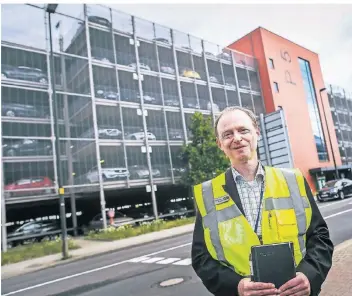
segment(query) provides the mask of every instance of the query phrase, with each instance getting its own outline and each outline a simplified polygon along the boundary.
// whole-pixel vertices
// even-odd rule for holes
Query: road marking
[[[141,262],[141,261],[149,259],[151,257],[147,257],[143,256],[144,257],[139,257],[128,260],[128,262],[135,262],[133,263]]]
[[[329,204],[321,206],[317,206],[319,207],[319,209],[325,208],[330,206],[339,204],[345,202],[349,201],[347,200],[343,199],[345,200],[335,201],[334,201]]]
[[[166,264],[175,263],[173,262],[178,261],[182,259],[180,258],[168,258],[166,259],[161,261],[155,262],[158,264]]]
[[[348,209],[348,210],[343,211],[330,215],[326,217],[324,217],[324,219],[328,219],[342,214],[352,211],[352,209]]]
[[[190,265],[191,263],[191,258],[189,258],[173,263],[173,265]]]
[[[25,288],[10,292],[6,294],[2,294],[2,296],[5,296],[17,294],[21,292],[22,292],[45,286],[62,281],[73,278],[83,275],[92,273],[98,271],[113,267],[129,262],[130,259],[122,261],[116,263],[101,267],[92,269],[82,272],[63,277],[53,280],[42,283]],[[158,251],[148,254],[147,254],[142,257],[149,257],[155,255],[173,250],[184,247],[192,244],[190,243],[192,242]]]
[[[158,261],[160,261],[166,258],[164,257],[153,257],[155,258],[151,258],[146,260],[140,261],[143,263],[154,263]]]

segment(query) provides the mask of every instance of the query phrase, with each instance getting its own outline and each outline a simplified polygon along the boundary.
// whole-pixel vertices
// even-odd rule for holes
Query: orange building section
[[[285,113],[293,157],[294,167],[299,168],[304,174],[313,191],[316,190],[315,178],[309,174],[309,169],[334,166],[323,113],[320,97],[319,90],[324,88],[324,83],[320,65],[319,58],[317,54],[263,28],[260,27],[228,46],[230,48],[254,56],[257,60],[266,110],[269,113],[275,111],[280,106],[284,109]],[[330,161],[326,162],[320,162],[318,156],[313,134],[311,120],[308,111],[308,106],[302,77],[299,65],[298,58],[306,59],[310,64],[320,116]],[[322,92],[322,96],[325,109],[334,152],[337,165],[341,165],[341,161],[332,117],[326,92]],[[279,92],[275,92],[274,81],[278,84]],[[274,66],[272,70],[269,58],[272,59]]]

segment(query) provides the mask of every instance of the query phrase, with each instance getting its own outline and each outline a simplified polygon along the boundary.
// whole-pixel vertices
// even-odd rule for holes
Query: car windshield
[[[339,181],[335,180],[334,181],[330,181],[326,183],[323,187],[324,188],[330,188],[335,186],[335,184]]]

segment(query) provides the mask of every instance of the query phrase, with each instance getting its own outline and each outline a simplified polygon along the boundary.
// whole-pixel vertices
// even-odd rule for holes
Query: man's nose
[[[234,131],[233,137],[233,141],[236,142],[240,142],[242,139],[242,137],[239,133],[235,132]]]

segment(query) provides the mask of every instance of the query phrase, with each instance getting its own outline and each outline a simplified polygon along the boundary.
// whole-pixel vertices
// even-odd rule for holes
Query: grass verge
[[[26,260],[45,256],[60,253],[61,251],[62,244],[60,240],[54,241],[48,241],[19,246],[8,250],[7,252],[1,252],[1,265],[11,264],[19,262]],[[81,248],[71,240],[68,241],[68,246],[70,250]]]
[[[170,221],[159,220],[155,220],[151,222],[146,222],[140,226],[132,227],[128,225],[119,227],[117,228],[113,227],[109,227],[108,229],[97,232],[92,231],[88,233],[85,239],[110,241],[122,239],[140,235],[153,232],[185,225],[189,224],[194,223],[196,217],[189,217],[191,218],[186,218]]]

